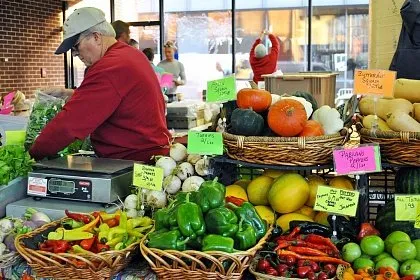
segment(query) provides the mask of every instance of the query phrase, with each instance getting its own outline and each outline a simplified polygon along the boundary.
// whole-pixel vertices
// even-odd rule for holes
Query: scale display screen
[[[50,179],[48,182],[48,188],[49,192],[54,193],[73,194],[75,193],[75,183],[72,181],[68,181],[60,179]]]

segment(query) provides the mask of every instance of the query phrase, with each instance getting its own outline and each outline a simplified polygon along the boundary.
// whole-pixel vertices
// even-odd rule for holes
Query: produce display
[[[238,93],[236,101],[238,108],[234,110],[231,116],[228,131],[236,135],[253,136],[280,136],[284,137],[307,136],[318,136],[335,134],[343,128],[344,124],[339,112],[335,109],[325,105],[318,108],[318,105],[312,94],[298,91],[291,95],[280,95],[271,94],[267,91],[258,89],[241,89]]]
[[[7,185],[11,181],[16,178],[20,176],[27,176],[28,172],[32,171],[32,166],[35,162],[30,156],[28,152],[22,146],[12,145],[8,145],[0,147],[0,185]]]
[[[174,200],[167,207],[157,210],[154,215],[155,223],[155,231],[149,234],[147,245],[150,248],[155,248],[163,250],[177,250],[181,251],[189,249],[203,251],[221,251],[230,253],[236,250],[246,250],[256,245],[259,240],[267,233],[267,223],[260,217],[252,204],[248,202],[240,200],[225,203],[225,187],[221,184],[217,182],[217,177],[213,180],[203,182],[197,192],[179,193]]]

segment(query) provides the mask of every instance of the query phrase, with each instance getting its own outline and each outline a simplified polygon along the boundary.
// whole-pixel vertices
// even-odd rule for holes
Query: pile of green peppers
[[[155,225],[155,231],[149,234],[148,247],[164,250],[178,250],[221,251],[229,253],[233,252],[237,250],[243,251],[255,246],[258,241],[267,233],[267,227],[266,222],[259,216],[252,204],[245,202],[239,207],[231,203],[225,204],[225,186],[217,182],[217,177],[212,181],[205,181],[197,192],[185,193],[179,193],[171,204],[167,207],[156,211],[154,215]]]

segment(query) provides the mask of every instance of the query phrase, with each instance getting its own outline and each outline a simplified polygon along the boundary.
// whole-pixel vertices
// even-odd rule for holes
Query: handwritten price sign
[[[236,81],[234,76],[230,76],[222,79],[210,81],[207,82],[206,102],[224,102],[237,99],[236,98]]]
[[[355,191],[351,191],[323,186],[319,186],[317,192],[314,210],[327,212],[351,216],[355,216],[357,209],[359,197],[359,192]]]
[[[162,189],[163,175],[163,169],[158,167],[151,166],[134,163],[133,180],[133,185],[139,187],[147,189],[160,191]]]
[[[420,204],[417,204],[416,215],[416,217],[414,227],[416,228],[420,228]]]
[[[187,148],[188,154],[212,155],[223,155],[223,138],[221,133],[217,132],[204,132],[188,131],[188,143]]]
[[[356,148],[336,148],[333,152],[333,156],[335,171],[340,175],[356,174],[374,172],[378,172],[382,170],[380,152],[378,145],[361,145]]]
[[[396,221],[414,221],[416,220],[417,208],[418,203],[420,200],[420,195],[395,195],[395,217]]]
[[[378,70],[356,70],[354,77],[354,89],[353,94],[360,94],[365,95],[374,94],[379,95],[387,97],[392,97],[394,93],[394,84],[396,76],[396,71]]]

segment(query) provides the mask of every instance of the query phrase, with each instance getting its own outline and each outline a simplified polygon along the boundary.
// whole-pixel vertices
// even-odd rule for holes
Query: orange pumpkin
[[[272,131],[281,136],[287,137],[291,137],[296,136],[302,131],[307,121],[307,117],[305,109],[303,105],[298,101],[291,99],[282,99],[274,104],[270,107],[267,119],[268,119],[268,124]]]
[[[320,123],[316,121],[312,120],[308,120],[305,125],[303,129],[300,133],[299,136],[320,136],[324,135],[324,131]]]
[[[237,97],[237,104],[239,108],[244,109],[251,109],[256,112],[262,112],[266,110],[270,107],[272,99],[270,92],[263,90],[257,89],[253,89],[245,88],[247,89],[242,89],[238,92]]]

